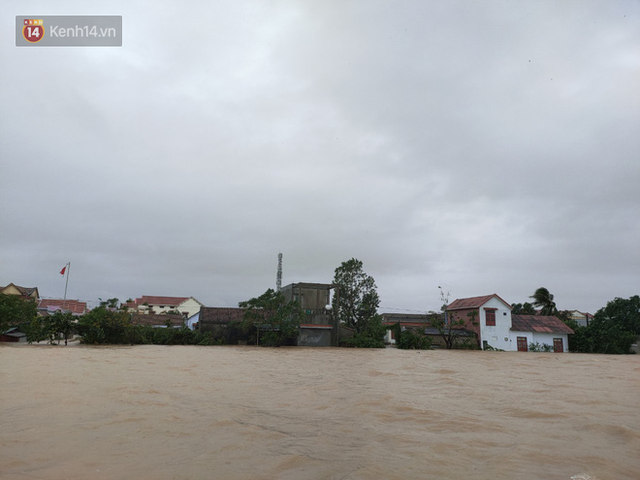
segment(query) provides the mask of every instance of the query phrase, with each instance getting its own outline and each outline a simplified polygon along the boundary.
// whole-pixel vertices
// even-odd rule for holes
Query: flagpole
[[[65,288],[64,298],[63,305],[66,304],[67,289],[68,285],[68,281],[70,269],[70,262],[68,262],[67,265],[67,275],[66,279]]]

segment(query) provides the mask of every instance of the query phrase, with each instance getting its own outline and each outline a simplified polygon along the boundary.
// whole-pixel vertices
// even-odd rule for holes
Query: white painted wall
[[[563,354],[568,352],[568,334],[552,333],[524,332],[513,331],[512,334],[513,343],[516,348],[513,350],[517,350],[517,337],[527,337],[527,347],[532,343],[545,344],[553,347],[554,343],[554,338],[561,338],[563,342]]]
[[[511,323],[511,313],[509,308],[501,301],[494,297],[484,304],[479,310],[480,334],[480,345],[482,346],[485,340],[491,347],[508,351],[513,351],[518,349],[515,343],[515,336],[512,340]],[[496,326],[486,326],[486,313],[485,308],[496,308],[495,314],[496,320]]]
[[[563,351],[565,354],[568,350],[568,334],[550,333],[540,333],[534,332],[533,335],[532,343],[537,343],[550,345],[552,348],[554,344],[553,339],[556,338],[562,338],[563,342]]]
[[[192,297],[191,297],[178,305],[177,309],[180,313],[187,312],[187,318],[192,316],[199,312],[202,304]]]
[[[392,333],[391,329],[387,329],[384,339],[384,342],[387,344],[394,345],[397,343],[396,342],[395,338],[392,338]]]
[[[195,328],[195,324],[199,322],[199,318],[200,312],[199,310],[197,313],[187,318],[186,322],[185,322],[187,327],[194,331]]]

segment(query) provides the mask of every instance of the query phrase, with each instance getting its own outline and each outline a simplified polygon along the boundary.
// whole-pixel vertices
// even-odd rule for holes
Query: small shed
[[[27,343],[27,335],[16,327],[14,327],[9,329],[0,335],[0,342],[15,343]]]

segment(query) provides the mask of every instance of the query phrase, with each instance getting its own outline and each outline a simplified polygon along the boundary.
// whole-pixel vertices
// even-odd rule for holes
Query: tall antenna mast
[[[276,284],[277,290],[277,292],[281,292],[282,282],[282,257],[283,257],[282,253],[279,253],[278,256],[277,278]]]

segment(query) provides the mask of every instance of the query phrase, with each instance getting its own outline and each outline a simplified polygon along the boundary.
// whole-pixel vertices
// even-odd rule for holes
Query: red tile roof
[[[512,315],[512,325],[511,330],[516,331],[530,332],[572,334],[575,332],[555,316],[527,315]]]
[[[241,322],[243,321],[245,309],[230,307],[201,307],[199,319],[200,325],[226,325],[232,322]]]
[[[132,322],[137,325],[160,326],[166,326],[168,320],[173,327],[181,327],[184,323],[184,319],[181,315],[175,314],[138,314],[134,313],[132,316]]]
[[[447,310],[462,310],[466,309],[479,308],[493,298],[496,298],[502,302],[510,309],[512,308],[509,304],[496,294],[495,293],[489,295],[459,299],[457,299],[447,306]]]
[[[77,315],[83,315],[87,310],[87,303],[76,300],[52,299],[41,299],[37,308],[42,309],[51,310],[56,307],[62,310],[70,312]]]

